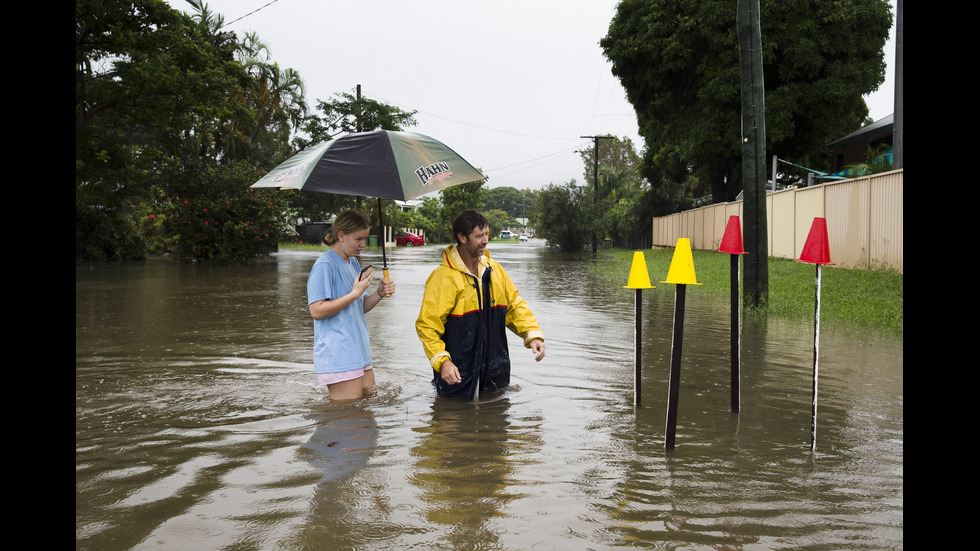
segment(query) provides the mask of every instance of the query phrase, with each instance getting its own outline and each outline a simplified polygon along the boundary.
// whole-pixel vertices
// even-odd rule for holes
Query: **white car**
[[[528,238],[527,234],[522,233],[520,236],[520,240],[523,241],[527,241],[528,239]]]

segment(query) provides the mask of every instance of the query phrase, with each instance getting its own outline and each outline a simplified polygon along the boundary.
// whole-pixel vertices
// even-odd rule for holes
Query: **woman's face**
[[[367,228],[350,233],[339,232],[337,242],[334,248],[345,260],[349,260],[349,258],[358,256],[365,245],[371,228]]]

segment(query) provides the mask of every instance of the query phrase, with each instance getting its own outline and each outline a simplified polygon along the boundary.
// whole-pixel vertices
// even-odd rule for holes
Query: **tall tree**
[[[76,0],[76,256],[87,258],[141,258],[146,250],[133,216],[138,204],[165,193],[171,174],[185,156],[198,156],[220,120],[249,115],[238,111],[238,106],[230,97],[229,91],[248,82],[246,74],[234,59],[235,41],[227,34],[207,34],[191,18],[169,7],[163,0]]]
[[[579,186],[573,180],[563,185],[549,184],[538,193],[532,223],[536,232],[536,236],[544,238],[552,245],[558,245],[563,252],[580,252],[584,246],[591,238],[595,222],[591,188]]]
[[[461,212],[471,209],[481,211],[485,209],[485,198],[487,191],[484,186],[485,181],[479,181],[454,186],[440,190],[439,194],[442,207],[439,216],[440,225],[445,229],[448,235],[452,235],[452,225],[456,218]]]
[[[505,212],[512,218],[519,218],[523,217],[525,196],[524,192],[512,187],[506,186],[487,189],[485,199],[485,208],[489,210],[501,210]]]
[[[308,116],[304,121],[303,130],[308,137],[296,139],[296,145],[301,149],[320,142],[327,141],[337,134],[361,131],[386,130],[399,131],[416,124],[415,111],[408,112],[396,107],[372,99],[355,96],[349,93],[337,93],[332,100],[319,100],[316,105],[319,113]]]
[[[607,196],[617,188],[622,188],[631,192],[638,192],[642,187],[643,179],[639,170],[641,163],[641,158],[637,152],[633,143],[628,137],[613,137],[613,139],[602,141],[599,150],[599,190],[600,196]],[[595,146],[583,148],[580,152],[584,167],[584,180],[588,186],[595,188],[594,175]]]
[[[247,83],[232,92],[234,98],[242,108],[250,113],[251,117],[238,117],[227,121],[220,130],[221,148],[223,155],[235,160],[249,159],[260,166],[273,166],[291,154],[290,139],[300,128],[308,112],[304,83],[297,70],[282,67],[273,60],[268,45],[253,32],[247,32],[236,45],[236,57],[249,76]],[[223,16],[210,12],[208,7],[200,0],[188,0],[196,10],[195,18],[202,27],[220,29],[224,24]]]
[[[636,110],[641,134],[646,143],[643,159],[643,173],[652,185],[681,183],[693,177],[710,184],[715,202],[732,200],[741,188],[741,140],[739,72],[735,3],[725,0],[622,0],[601,45]],[[810,166],[824,166],[824,147],[829,141],[859,128],[869,113],[862,97],[877,88],[885,79],[883,49],[892,18],[888,0],[842,0],[838,2],[812,2],[808,0],[763,0],[761,4],[761,29],[765,90],[767,158],[772,152]]]

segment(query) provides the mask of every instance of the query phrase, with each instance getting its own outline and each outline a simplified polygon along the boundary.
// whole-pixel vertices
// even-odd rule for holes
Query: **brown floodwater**
[[[414,329],[425,279],[439,261],[441,246],[389,249],[388,261],[399,291],[368,314],[378,389],[360,402],[334,403],[316,383],[312,368],[312,324],[306,304],[306,277],[319,252],[280,252],[272,262],[249,267],[183,266],[160,259],[139,263],[76,263],[76,550],[349,549],[595,550],[628,548],[729,550],[903,548],[903,338],[821,328],[817,451],[810,451],[813,320],[748,321],[742,331],[741,412],[730,413],[728,304],[690,287],[687,294],[675,449],[664,447],[675,286],[658,282],[667,274],[650,274],[658,288],[643,292],[642,407],[634,407],[634,293],[599,276],[590,257],[568,258],[534,242],[490,245],[538,317],[547,337],[547,358],[540,364],[512,337],[513,387],[471,403],[436,399],[431,372]],[[364,252],[367,262],[380,267],[380,252]]]

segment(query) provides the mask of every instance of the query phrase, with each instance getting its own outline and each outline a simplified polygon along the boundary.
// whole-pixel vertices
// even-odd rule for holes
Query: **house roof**
[[[874,136],[891,134],[894,127],[894,115],[891,114],[873,123],[834,141],[829,144],[828,148],[831,149],[861,140],[868,140]]]

